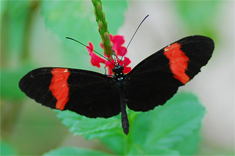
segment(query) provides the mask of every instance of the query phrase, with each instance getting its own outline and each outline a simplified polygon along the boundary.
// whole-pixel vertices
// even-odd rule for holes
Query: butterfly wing
[[[190,80],[199,72],[201,67],[207,64],[208,61],[211,57],[214,47],[214,43],[210,38],[202,36],[190,36],[177,41],[164,48],[150,56],[138,64],[130,73],[126,75],[126,82],[125,99],[127,104],[130,109],[137,111],[147,111],[159,105],[162,105],[176,93],[179,86],[186,84]]]
[[[20,80],[19,85],[20,89],[28,96],[33,99],[37,102],[48,107],[55,109],[66,110],[70,110],[82,115],[93,118],[99,117],[103,117],[107,118],[116,115],[120,113],[120,95],[118,89],[117,83],[111,78],[101,74],[89,71],[73,69],[61,68],[40,68],[32,71],[27,74]]]

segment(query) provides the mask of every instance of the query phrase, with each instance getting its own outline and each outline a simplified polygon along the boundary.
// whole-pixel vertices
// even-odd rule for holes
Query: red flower
[[[125,42],[124,37],[125,36],[116,35],[112,36],[110,33],[110,39],[113,44],[113,48],[115,55],[119,58],[117,61],[119,65],[123,65],[124,63],[124,68],[123,73],[128,73],[131,71],[131,67],[127,67],[131,62],[129,58],[125,57],[125,56],[127,52],[126,47],[125,47],[121,45]],[[108,67],[108,74],[111,75],[113,74],[112,69],[114,68],[114,64],[115,64],[114,60],[111,60],[111,62],[99,56],[93,52],[93,44],[90,42],[89,41],[89,46],[87,46],[87,51],[88,49],[89,54],[91,57],[91,63],[92,65],[97,67],[100,68],[100,63],[106,64],[105,65],[105,67]],[[123,61],[119,60],[123,55]],[[101,48],[103,48],[102,44],[101,46],[100,44]],[[104,54],[104,55],[106,58],[108,57]]]
[[[96,67],[100,68],[100,63],[104,63],[107,61],[102,58],[96,55],[93,51],[94,47],[93,49],[93,45],[90,41],[89,44],[89,46],[87,46],[87,51],[88,49],[89,54],[91,57],[91,64],[94,66],[98,66]]]

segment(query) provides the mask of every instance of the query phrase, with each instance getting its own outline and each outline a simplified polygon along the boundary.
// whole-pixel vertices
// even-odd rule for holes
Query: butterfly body
[[[120,101],[121,115],[122,125],[124,133],[127,134],[129,133],[129,123],[127,114],[126,109],[125,91],[125,75],[123,74],[123,70],[124,70],[123,66],[116,65],[113,69],[114,75],[114,79],[115,79],[117,83],[120,96]]]
[[[123,74],[123,66],[116,64],[114,68],[113,67],[114,76],[110,77],[94,72],[77,69],[48,67],[35,69],[27,74],[20,80],[19,85],[20,89],[28,96],[38,102],[53,109],[70,110],[82,115],[92,118],[101,117],[107,118],[119,114],[121,111],[122,121],[122,126],[125,134],[128,134],[129,130],[129,124],[126,109],[126,105],[131,109],[135,111],[140,111],[144,112],[153,109],[158,105],[162,105],[174,95],[177,91],[179,86],[185,85],[190,80],[199,72],[202,66],[206,65],[212,54],[214,47],[214,43],[210,38],[202,36],[190,36],[177,41],[165,47],[142,61],[127,74]]]

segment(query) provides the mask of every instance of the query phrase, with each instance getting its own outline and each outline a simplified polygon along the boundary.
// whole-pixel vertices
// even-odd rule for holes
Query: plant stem
[[[96,18],[96,20],[98,24],[98,30],[101,36],[102,41],[101,44],[102,44],[104,48],[104,52],[108,57],[109,60],[112,60],[112,48],[113,46],[111,41],[110,40],[107,24],[107,22],[105,18],[105,14],[103,10],[102,9],[102,4],[101,0],[92,0],[92,2],[94,6],[94,11]]]

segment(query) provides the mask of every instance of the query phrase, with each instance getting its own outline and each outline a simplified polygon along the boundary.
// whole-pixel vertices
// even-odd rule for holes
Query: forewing
[[[211,57],[214,47],[214,43],[210,38],[202,36],[190,36],[177,41],[164,48],[150,56],[138,64],[126,77],[126,87],[125,92],[126,102],[129,108],[136,111],[147,111],[154,108],[155,106],[162,105],[176,93],[179,86],[186,84],[190,80],[199,72],[201,67],[207,64],[208,61]]]
[[[107,118],[116,115],[120,113],[120,96],[116,82],[111,78],[101,74],[89,71],[73,69],[61,68],[40,68],[32,71],[25,75],[20,81],[19,86],[22,91],[28,96],[33,99],[37,102],[54,109],[66,110],[70,110],[82,115],[93,118],[99,117],[103,117]]]

